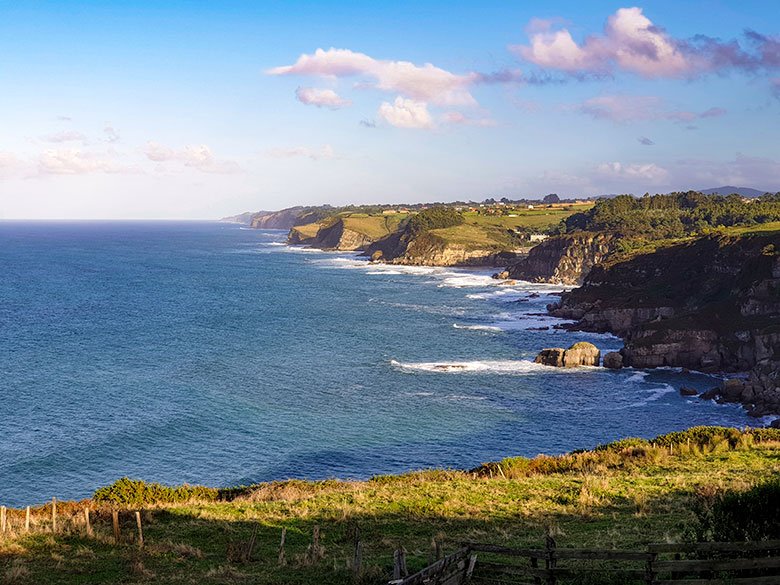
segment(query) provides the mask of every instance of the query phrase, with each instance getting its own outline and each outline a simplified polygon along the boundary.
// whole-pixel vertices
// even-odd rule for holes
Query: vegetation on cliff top
[[[762,485],[780,473],[780,431],[758,429],[746,432],[702,427],[658,437],[654,440],[628,439],[598,448],[555,457],[513,458],[468,471],[424,471],[395,476],[379,476],[367,481],[273,482],[224,493],[208,488],[168,488],[124,480],[99,491],[92,503],[95,538],[84,537],[77,523],[71,530],[65,514],[80,518],[81,505],[61,503],[63,532],[21,535],[0,542],[0,581],[19,583],[195,583],[205,585],[231,583],[345,583],[352,579],[346,562],[353,557],[353,531],[359,526],[363,547],[364,583],[385,583],[391,576],[393,548],[405,546],[411,571],[427,564],[433,537],[449,552],[465,540],[520,546],[537,545],[547,532],[555,533],[559,546],[634,548],[651,541],[684,540],[712,525],[702,525],[704,505],[721,520],[734,516],[734,506],[711,507],[719,501],[740,498],[745,507],[756,501],[749,490],[769,490]],[[124,514],[122,533],[129,541],[119,546],[112,545],[110,516],[100,507],[114,501],[123,507],[143,506],[145,548],[133,545],[134,518]],[[255,553],[249,563],[235,559],[236,546],[247,543],[256,529]],[[321,527],[322,558],[307,556],[314,526]],[[286,565],[277,564],[281,528],[287,528]],[[12,526],[19,527],[24,511],[8,511]],[[190,490],[193,498],[183,504],[179,499]],[[47,510],[34,511],[35,518],[45,518]]]
[[[640,198],[626,195],[600,200],[589,211],[573,215],[565,220],[560,229],[564,234],[579,230],[616,233],[624,237],[648,240],[673,239],[706,234],[716,229],[738,226],[747,227],[780,220],[780,194],[770,195],[747,201],[736,195],[723,196],[702,194],[691,191],[664,195],[646,195]]]

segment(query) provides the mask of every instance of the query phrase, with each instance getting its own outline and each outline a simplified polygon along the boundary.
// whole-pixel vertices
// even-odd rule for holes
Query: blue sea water
[[[628,436],[650,436],[699,424],[747,425],[742,409],[680,396],[681,384],[706,389],[716,382],[705,375],[663,371],[546,368],[531,363],[539,349],[587,339],[606,351],[621,347],[620,341],[610,336],[528,328],[554,325],[555,320],[540,314],[561,287],[525,283],[501,287],[486,271],[370,265],[354,255],[287,248],[284,232],[253,230],[220,223],[68,222],[4,222],[0,230],[0,503],[16,506],[40,502],[51,497],[80,498],[122,476],[171,483],[188,482],[222,486],[293,477],[318,478],[358,478],[430,467],[470,467],[506,456],[564,452]]]

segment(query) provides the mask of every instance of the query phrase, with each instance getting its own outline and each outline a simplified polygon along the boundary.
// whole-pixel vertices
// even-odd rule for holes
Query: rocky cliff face
[[[780,233],[739,237],[712,236],[621,261],[610,261],[593,268],[582,286],[564,295],[559,303],[548,307],[553,315],[576,320],[578,329],[614,333],[624,338],[623,365],[645,368],[672,366],[714,372],[750,372],[748,380],[730,380],[707,397],[743,403],[753,415],[780,414]]]
[[[605,259],[614,250],[615,238],[610,235],[584,232],[553,237],[532,248],[527,257],[509,268],[511,278],[537,282],[546,282],[568,284],[580,284],[593,266]]]
[[[342,218],[321,225],[311,224],[293,227],[288,234],[288,244],[297,245],[307,245],[327,250],[352,251],[363,251],[375,240],[369,236],[346,227]]]
[[[315,246],[319,248],[346,251],[358,251],[363,250],[374,241],[372,238],[365,234],[346,228],[343,220],[339,219],[330,225],[322,226],[317,233]]]
[[[367,253],[372,259],[395,264],[429,266],[503,266],[512,261],[517,259],[518,253],[449,242],[428,232],[413,236],[399,232],[382,239],[367,247]]]
[[[676,366],[713,371],[743,371],[780,356],[780,257],[775,247],[780,248],[780,237],[775,235],[744,237],[705,237],[688,244],[676,245],[620,262],[610,262],[594,267],[582,286],[564,295],[558,305],[549,307],[554,315],[577,320],[577,327],[584,330],[615,333],[625,338],[624,360],[626,365],[638,367]]]

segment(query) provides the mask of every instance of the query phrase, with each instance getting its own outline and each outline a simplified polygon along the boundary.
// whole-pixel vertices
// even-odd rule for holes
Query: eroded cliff
[[[556,236],[548,239],[531,249],[527,257],[509,267],[510,278],[536,282],[544,282],[568,284],[580,284],[593,266],[604,260],[615,249],[616,237],[611,235],[591,232],[578,232],[571,234]]]

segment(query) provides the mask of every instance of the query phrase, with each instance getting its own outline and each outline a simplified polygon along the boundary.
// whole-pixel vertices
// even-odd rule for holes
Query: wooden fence
[[[543,548],[513,548],[481,543],[464,543],[459,550],[411,576],[391,581],[392,585],[459,585],[463,583],[487,584],[491,583],[553,585],[579,580],[589,575],[605,578],[612,583],[643,583],[649,585],[713,585],[721,583],[732,585],[780,585],[780,541],[728,543],[722,542],[662,544],[650,544],[642,551],[558,548],[554,539],[548,537]]]

